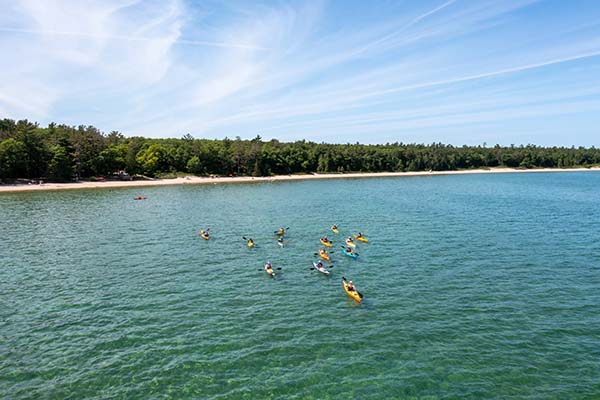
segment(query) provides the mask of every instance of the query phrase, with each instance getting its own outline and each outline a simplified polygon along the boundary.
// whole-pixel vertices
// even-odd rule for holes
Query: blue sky
[[[187,132],[198,138],[253,137],[259,134],[265,139],[376,143],[395,142],[478,144],[600,145],[600,1],[559,0],[312,1],[210,1],[162,0],[158,1],[0,0],[0,55],[0,117],[77,125],[91,124],[105,131],[118,130],[129,136],[180,137]]]

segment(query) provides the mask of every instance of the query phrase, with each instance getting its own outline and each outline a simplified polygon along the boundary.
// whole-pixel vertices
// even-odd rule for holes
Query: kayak
[[[319,253],[320,257],[325,260],[328,261],[330,260],[330,257],[325,250],[320,250]]]
[[[273,269],[274,268],[269,268],[265,267],[265,270],[268,275],[272,277],[275,277],[275,273]]]
[[[328,247],[333,247],[333,243],[330,241],[325,242],[323,239],[320,239],[320,243],[325,246]]]
[[[350,241],[347,238],[345,242],[346,244],[347,245],[354,248],[356,247],[356,244],[354,242]]]
[[[346,281],[343,277],[342,280],[343,288],[347,295],[349,296],[359,303],[362,301],[362,297],[360,295],[357,290],[351,290],[353,291],[348,290]]]
[[[354,238],[362,242],[367,243],[368,243],[368,239],[363,236],[359,237],[356,235],[354,235]]]
[[[348,252],[347,249],[343,249],[344,254],[352,258],[356,259],[358,256],[358,254],[352,252]]]
[[[200,233],[200,235],[203,239],[208,240],[209,240],[209,235],[206,233]]]
[[[315,262],[312,263],[315,269],[322,273],[326,275],[328,275],[331,273],[324,267],[319,268],[317,263]]]
[[[337,228],[333,228],[331,229],[332,231],[333,232],[337,234],[339,233],[339,229]]]

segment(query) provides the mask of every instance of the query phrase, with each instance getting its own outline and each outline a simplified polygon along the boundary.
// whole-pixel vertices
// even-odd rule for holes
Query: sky
[[[600,2],[595,0],[357,0],[263,1],[135,0],[0,0],[0,118],[27,119],[46,125],[51,122],[73,125],[92,125],[106,132],[117,130],[128,136],[217,138],[232,137],[312,141],[338,143],[426,143],[439,142],[456,145],[533,144],[548,146],[600,146]]]

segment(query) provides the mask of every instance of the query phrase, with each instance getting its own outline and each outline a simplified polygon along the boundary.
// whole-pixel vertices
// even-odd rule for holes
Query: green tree
[[[152,144],[144,150],[139,153],[136,159],[142,169],[144,173],[150,176],[154,176],[160,172],[166,172],[161,170],[161,167],[163,163],[166,152],[164,147],[159,144]]]
[[[73,162],[73,158],[66,148],[59,145],[51,147],[52,158],[48,167],[48,176],[52,181],[67,182],[72,180],[74,171]]]
[[[13,138],[10,138],[0,142],[0,179],[10,178],[14,179],[20,177],[26,176],[27,161],[26,163],[27,154],[26,147],[22,142],[18,141]]]
[[[194,156],[192,157],[191,157],[187,164],[187,171],[195,175],[202,175],[206,173],[206,169],[204,164],[202,162],[198,156]]]

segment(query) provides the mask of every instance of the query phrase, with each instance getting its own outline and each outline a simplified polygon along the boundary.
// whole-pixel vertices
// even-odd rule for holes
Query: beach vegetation
[[[503,167],[520,168],[564,168],[600,165],[600,149],[580,147],[543,147],[534,145],[456,146],[439,143],[425,144],[407,144],[400,142],[371,145],[357,143],[335,144],[309,142],[305,140],[290,142],[281,142],[275,139],[266,141],[258,134],[248,141],[236,136],[233,140],[226,137],[221,140],[197,139],[188,133],[180,139],[171,138],[161,139],[138,137],[127,137],[116,130],[106,134],[92,126],[71,126],[51,123],[46,128],[26,120],[1,119],[0,124],[0,179],[7,181],[18,179],[43,179],[51,181],[66,181],[101,176],[145,175],[150,177],[183,175],[260,176],[309,173],[435,171]]]

